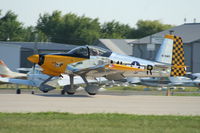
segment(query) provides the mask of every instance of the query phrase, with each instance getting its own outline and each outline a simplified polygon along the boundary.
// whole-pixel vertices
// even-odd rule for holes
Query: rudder
[[[172,61],[171,65],[172,64],[170,76],[184,76],[186,73],[186,69],[184,56],[184,52],[182,38],[178,36],[172,35],[167,35],[170,36],[173,38],[173,44],[172,57]]]
[[[10,74],[12,72],[2,60],[0,60],[0,76],[2,76]]]

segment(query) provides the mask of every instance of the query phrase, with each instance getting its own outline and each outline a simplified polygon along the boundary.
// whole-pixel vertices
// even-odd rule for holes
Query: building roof
[[[40,50],[70,50],[76,47],[77,47],[77,45],[63,44],[58,43],[46,42],[36,42],[38,43],[32,42],[6,42],[0,41],[0,45],[5,45],[3,44],[7,45],[20,46],[21,48],[30,49],[34,49],[36,48]]]
[[[130,43],[137,44],[146,44],[151,42],[151,37],[164,37],[165,35],[170,33],[170,31],[173,31],[173,34],[178,36],[182,37],[183,41],[183,43],[191,43],[197,41],[199,41],[200,39],[200,23],[185,23],[185,24],[178,26],[172,28],[158,33],[154,34],[150,36],[145,37],[132,42]]]
[[[135,40],[133,39],[99,39],[98,41],[102,43],[100,44],[102,44],[107,48],[114,52],[126,55],[132,55],[132,47],[129,43]]]

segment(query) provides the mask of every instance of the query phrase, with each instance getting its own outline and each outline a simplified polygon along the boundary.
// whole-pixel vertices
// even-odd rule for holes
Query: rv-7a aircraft
[[[64,73],[69,75],[70,79],[70,86],[64,86],[65,91],[69,94],[74,94],[76,90],[73,82],[74,76],[80,76],[84,81],[86,85],[85,90],[91,95],[95,95],[99,88],[98,86],[89,84],[86,78],[88,77],[92,78],[103,77],[107,78],[109,80],[118,80],[123,79],[127,77],[163,77],[178,76],[182,76],[186,73],[184,61],[184,53],[182,40],[180,37],[173,35],[166,35],[164,40],[156,57],[156,61],[151,61],[139,58],[123,55],[116,53],[112,52],[108,50],[93,46],[81,46],[74,49],[66,53],[39,54],[33,55],[27,58],[28,60],[35,64],[41,65],[44,74],[50,75],[50,78],[44,81],[43,87],[45,87],[45,83],[53,77],[56,76],[62,76]],[[48,88],[44,89],[47,90]]]

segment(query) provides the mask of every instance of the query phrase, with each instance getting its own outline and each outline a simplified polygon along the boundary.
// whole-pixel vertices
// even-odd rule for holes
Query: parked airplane
[[[27,74],[19,73],[11,71],[1,59],[0,62],[0,77],[16,78],[26,78],[27,76]]]
[[[151,61],[134,57],[123,55],[109,51],[98,47],[90,46],[84,46],[78,47],[66,53],[39,54],[33,55],[27,58],[28,60],[35,64],[39,65],[43,68],[43,72],[51,77],[45,81],[43,85],[52,78],[56,76],[62,76],[62,74],[68,74],[70,78],[70,86],[65,86],[65,90],[74,94],[76,89],[73,82],[75,74],[81,77],[86,84],[85,90],[91,95],[95,95],[99,87],[89,84],[86,78],[89,77],[95,78],[98,77],[104,77],[110,80],[118,80],[123,79],[126,77],[161,77],[178,76],[182,76],[186,73],[184,61],[184,53],[182,40],[180,37],[172,35],[166,35],[164,41],[161,46],[156,58],[156,61]]]
[[[200,89],[200,73],[193,73],[195,74],[190,74],[186,76],[174,77],[153,77],[137,78],[139,77],[133,78],[127,78],[127,82],[131,83],[132,84],[137,84],[149,86],[156,87],[172,87],[176,86],[189,87],[199,87]]]
[[[26,74],[14,72],[9,69],[4,62],[0,60],[0,84],[6,84],[10,83],[15,84],[26,85],[30,86],[37,87],[42,91],[45,93],[56,88],[58,86],[67,86],[70,84],[68,75],[62,75],[62,77],[55,77],[50,80],[44,83],[46,84],[44,85],[43,86],[44,82],[50,77],[47,75],[42,73],[41,70],[37,69],[37,68],[33,70],[34,69],[30,68],[31,69],[23,68],[19,70],[30,71]],[[85,82],[79,77],[77,75],[74,79],[75,84],[80,85],[78,84],[82,84]],[[107,80],[102,78],[100,79],[98,78],[94,80],[90,79],[89,80],[90,83],[95,83],[104,81]],[[22,90],[18,89],[16,91],[17,94],[20,94]],[[61,94],[63,94],[66,92],[65,90],[61,90]],[[68,93],[70,94],[71,93],[67,91],[67,94]],[[32,93],[34,93],[33,91]]]
[[[185,77],[181,76],[182,77],[175,77],[177,78],[173,77],[170,77],[169,79],[174,86],[185,86],[192,87],[196,87],[200,88],[200,73],[195,73],[187,75]]]

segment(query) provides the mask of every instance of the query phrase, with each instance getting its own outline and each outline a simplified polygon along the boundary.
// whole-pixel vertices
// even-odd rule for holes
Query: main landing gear
[[[70,79],[70,85],[67,85],[63,87],[63,90],[61,90],[61,94],[64,95],[65,93],[65,92],[70,95],[74,95],[76,91],[77,88],[74,86],[74,75],[69,75]]]
[[[75,94],[76,90],[78,87],[74,85],[74,75],[69,75],[70,79],[70,85],[68,85],[64,86],[63,90],[61,90],[61,94],[64,95],[66,91],[68,93],[66,94],[73,95]],[[99,87],[98,85],[94,85],[90,84],[89,83],[86,78],[85,76],[81,76],[84,81],[86,85],[85,90],[89,95],[96,95],[97,91],[98,91]]]
[[[97,91],[98,93],[99,86],[98,85],[94,85],[90,84],[89,83],[86,78],[85,76],[81,76],[84,81],[86,84],[85,91],[90,95],[96,95]]]

